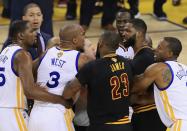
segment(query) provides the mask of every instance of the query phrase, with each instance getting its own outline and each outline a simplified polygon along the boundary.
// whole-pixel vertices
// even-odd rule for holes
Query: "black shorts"
[[[75,129],[75,131],[87,131],[88,126],[80,126],[74,125]]]
[[[154,109],[149,111],[138,113],[133,113],[131,123],[132,121],[132,125],[133,131],[166,131],[166,128],[163,123],[162,123],[160,118],[156,109]]]
[[[116,125],[118,124],[114,125],[116,124],[111,124],[97,125],[90,125],[87,130],[88,131],[132,131],[132,128],[130,123],[126,124],[120,124]]]

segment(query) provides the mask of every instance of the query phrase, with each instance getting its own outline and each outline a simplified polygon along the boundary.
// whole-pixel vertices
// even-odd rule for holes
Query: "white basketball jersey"
[[[37,83],[38,83],[43,86],[46,86],[48,91],[51,93],[59,95],[62,95],[65,85],[74,78],[77,73],[78,69],[78,59],[80,54],[78,51],[74,50],[63,50],[57,47],[54,47],[49,49],[42,59],[40,64],[38,68],[37,77]],[[45,102],[38,101],[34,102],[38,105],[38,104],[41,106],[58,106],[58,104],[47,103]]]
[[[9,46],[2,51],[0,55],[0,109],[1,107],[6,108],[16,108],[25,109],[27,108],[26,97],[25,97],[21,81],[19,77],[13,68],[14,65],[13,65],[15,54],[19,51],[23,49],[19,46],[13,45],[11,46]]]
[[[187,120],[187,66],[184,65],[180,63],[173,61],[168,61],[164,63],[166,63],[170,69],[172,73],[172,80],[169,85],[169,86],[163,89],[159,89],[155,84],[154,91],[155,101],[157,108],[159,114],[162,121],[167,127],[171,127],[177,120]]]
[[[123,45],[119,44],[119,46],[117,50],[116,49],[116,54],[117,54],[124,57],[125,58],[129,59],[133,59],[134,55],[134,51],[132,47],[125,48]]]

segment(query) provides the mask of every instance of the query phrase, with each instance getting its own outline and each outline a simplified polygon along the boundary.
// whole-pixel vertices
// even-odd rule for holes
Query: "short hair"
[[[128,22],[131,23],[136,30],[139,31],[143,32],[145,35],[147,31],[147,26],[145,22],[141,19],[133,19]]]
[[[124,8],[120,9],[116,14],[116,18],[119,14],[120,13],[125,13],[127,16],[128,14],[131,20],[133,17],[133,15],[131,14],[129,9],[125,9]]]
[[[40,6],[38,4],[34,3],[30,3],[26,5],[23,9],[23,16],[26,15],[27,12],[30,8],[37,7],[41,10]]]
[[[9,29],[9,37],[12,39],[16,39],[16,38],[18,34],[18,33],[22,33],[23,32],[27,29],[27,24],[30,22],[21,20],[17,20],[13,22],[12,22]]]
[[[169,49],[172,51],[174,56],[177,57],[179,56],[181,51],[182,51],[182,45],[180,40],[174,37],[164,37],[164,39],[168,44]]]
[[[103,42],[101,43],[104,43],[108,48],[112,50],[116,50],[119,46],[120,40],[121,42],[121,37],[119,36],[120,35],[113,31],[105,31],[101,36],[101,38]]]

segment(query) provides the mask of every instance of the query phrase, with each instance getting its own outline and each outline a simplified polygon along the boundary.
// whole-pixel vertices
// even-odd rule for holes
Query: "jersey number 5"
[[[5,80],[5,75],[2,73],[6,70],[4,69],[6,68],[0,67],[0,86],[3,86],[5,84],[6,78]]]
[[[128,75],[126,73],[122,73],[120,77],[116,76],[111,77],[110,81],[110,85],[112,89],[111,92],[113,101],[114,100],[116,100],[129,95],[129,88]]]
[[[50,88],[54,88],[58,86],[59,85],[59,81],[58,81],[60,77],[60,74],[58,72],[54,71],[49,74],[51,79],[51,80],[48,81],[46,85]]]

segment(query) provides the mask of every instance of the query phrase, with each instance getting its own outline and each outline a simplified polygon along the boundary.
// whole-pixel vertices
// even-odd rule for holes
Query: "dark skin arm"
[[[32,70],[34,78],[35,81],[37,78],[37,72],[39,64],[40,61],[45,54],[46,54],[47,50],[41,54],[38,58],[33,61],[32,62],[32,66],[33,64]]]
[[[76,78],[74,78],[71,82],[67,84],[63,92],[63,97],[66,99],[70,99],[74,97],[80,90],[82,86],[78,79]]]
[[[67,84],[63,92],[63,95],[65,99],[69,99],[74,98],[79,91],[81,91],[82,86],[78,79],[76,78],[74,78],[71,82]],[[90,57],[84,53],[81,53],[79,59],[78,66],[79,70],[87,63],[92,60],[94,59]]]
[[[169,85],[169,84],[171,80],[171,73],[168,66],[166,64],[162,63],[156,63],[151,65],[145,70],[145,72],[144,73],[140,75],[135,78],[133,87],[132,92],[133,93],[135,93],[147,90],[148,86],[152,84],[152,83],[156,83],[159,87],[160,88],[164,88]]]
[[[34,84],[34,79],[32,71],[33,66],[32,65],[32,60],[30,55],[26,51],[22,50],[16,54],[14,61],[14,68],[19,75],[20,78],[23,86],[25,96],[29,98],[38,100],[42,101],[49,102],[57,104],[61,104],[65,106],[66,108],[70,108],[72,103],[67,101],[61,96],[53,94],[48,92],[44,89],[40,87],[35,83]]]
[[[151,93],[144,92],[144,94],[132,94],[130,98],[130,99],[131,104],[138,104],[145,105],[154,103],[154,95],[155,94]]]

